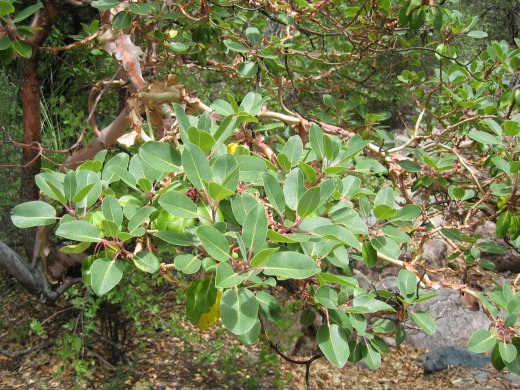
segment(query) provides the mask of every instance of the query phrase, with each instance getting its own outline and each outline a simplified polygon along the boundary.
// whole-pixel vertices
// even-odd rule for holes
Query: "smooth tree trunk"
[[[55,289],[48,283],[41,261],[34,267],[28,262],[23,259],[4,243],[0,240],[0,267],[6,270],[6,272],[22,284],[25,289],[32,294],[39,296],[42,301],[48,304],[52,304],[69,288],[73,285],[81,282],[81,278],[70,279]]]

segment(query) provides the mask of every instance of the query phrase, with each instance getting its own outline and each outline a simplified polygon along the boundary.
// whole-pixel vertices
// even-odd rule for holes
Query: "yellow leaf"
[[[231,143],[227,145],[227,150],[229,154],[233,154],[234,155],[238,146],[240,146],[236,143]]]
[[[219,310],[222,293],[218,290],[215,302],[207,313],[203,313],[200,318],[197,324],[198,327],[204,330],[209,329],[212,325],[216,323],[220,317],[220,310]]]

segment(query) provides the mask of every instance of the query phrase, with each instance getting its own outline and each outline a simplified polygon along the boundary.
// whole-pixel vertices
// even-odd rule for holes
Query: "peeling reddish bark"
[[[122,136],[127,131],[131,125],[131,122],[129,114],[129,107],[125,107],[119,114],[114,121],[100,132],[100,137],[94,139],[91,143],[84,147],[75,151],[63,164],[64,167],[70,169],[74,169],[85,161],[93,158],[98,152],[108,148],[115,144],[118,138]]]
[[[20,66],[19,73],[21,88],[21,97],[23,113],[23,124],[24,130],[23,143],[29,145],[41,142],[40,103],[40,87],[37,69],[38,66],[36,58],[20,60]],[[34,176],[39,173],[41,163],[39,158],[35,159],[38,152],[30,147],[24,147],[22,154],[22,165],[30,164],[22,169],[21,184],[21,200],[26,201],[38,199],[39,192],[34,180]]]
[[[26,42],[31,45],[33,52],[32,57],[28,59],[21,58],[19,61],[19,77],[21,89],[21,97],[23,113],[23,117],[24,135],[23,140],[24,144],[35,146],[41,142],[40,99],[40,86],[38,74],[38,66],[39,48],[48,36],[51,30],[53,24],[57,16],[57,11],[56,6],[53,0],[47,0],[44,4],[44,8],[35,15],[31,24],[36,30],[34,37]],[[39,152],[29,146],[23,147],[22,160],[23,167],[22,172],[21,195],[22,201],[38,199],[39,195],[38,189],[34,181],[34,176],[39,172],[41,162],[39,158],[35,158]]]
[[[32,57],[27,59],[23,58],[19,59],[19,78],[21,90],[21,98],[23,113],[23,122],[24,132],[23,143],[29,146],[23,147],[22,158],[22,164],[24,167],[21,174],[21,187],[20,194],[22,202],[39,199],[39,191],[34,179],[34,176],[39,173],[41,165],[40,158],[36,158],[38,154],[38,150],[30,147],[39,145],[41,141],[40,98],[40,86],[38,74],[38,66],[39,48],[48,36],[57,17],[57,11],[56,6],[53,0],[47,0],[44,4],[44,8],[37,12],[33,18],[31,26],[35,28],[35,33],[32,39],[27,40],[26,43],[30,44],[33,52]],[[34,240],[31,234],[26,234],[24,244],[27,254],[32,253],[33,243]]]

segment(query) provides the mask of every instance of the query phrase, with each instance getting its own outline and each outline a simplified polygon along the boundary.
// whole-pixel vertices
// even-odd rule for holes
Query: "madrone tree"
[[[30,289],[52,303],[75,279],[55,287],[44,276],[52,236],[71,241],[60,252],[83,255],[82,287],[100,296],[117,287],[124,274],[139,272],[158,273],[174,284],[177,275],[186,273],[191,281],[186,296],[186,317],[204,329],[219,321],[248,345],[265,336],[267,323],[277,324],[281,296],[290,296],[310,318],[322,317],[316,336],[321,353],[337,367],[363,359],[370,368],[377,368],[387,347],[381,336],[394,333],[400,343],[410,322],[432,335],[436,325],[430,313],[412,310],[414,304],[432,297],[440,287],[454,288],[479,305],[492,320],[491,328],[479,330],[469,341],[469,349],[478,352],[492,351],[494,366],[520,373],[518,322],[520,303],[517,281],[486,293],[474,290],[467,270],[495,268],[483,253],[519,252],[520,242],[518,135],[520,130],[519,49],[504,42],[481,43],[487,34],[477,29],[478,18],[465,16],[450,2],[409,0],[255,1],[69,1],[66,5],[49,0],[18,10],[13,2],[0,1],[0,57],[21,64],[23,94],[25,64],[37,62],[39,53],[83,50],[84,56],[112,57],[118,68],[106,80],[94,80],[88,102],[87,120],[72,147],[62,151],[65,157],[34,177],[40,197],[14,207],[11,221],[20,228],[39,227],[31,265],[3,246],[0,263]],[[32,83],[32,100],[24,105],[24,165],[27,170],[52,151],[39,140],[38,91]],[[46,46],[45,39],[56,20],[67,18],[71,7],[96,7],[99,16],[74,36],[75,41],[63,46]],[[354,271],[362,263],[369,268],[386,262],[394,266],[399,281],[396,291],[362,288]],[[422,257],[423,243],[431,237],[441,237],[449,245],[454,271],[427,268]],[[108,127],[98,128],[96,115],[99,103],[109,89],[119,90],[123,101]],[[486,221],[496,221],[496,235],[504,244],[481,240],[474,230]],[[405,129],[399,136],[384,123]],[[158,254],[166,247],[171,255]]]

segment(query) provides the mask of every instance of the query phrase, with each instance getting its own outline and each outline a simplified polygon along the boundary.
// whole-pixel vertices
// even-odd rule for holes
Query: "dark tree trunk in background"
[[[38,75],[38,62],[36,57],[29,59],[21,59],[19,73],[21,89],[21,97],[23,113],[23,121],[24,133],[23,140],[24,144],[29,145],[36,146],[37,143],[41,143],[40,101],[40,87]],[[39,191],[34,180],[34,176],[40,171],[41,163],[40,158],[34,159],[37,155],[38,151],[28,146],[23,148],[22,157],[22,165],[31,164],[23,168],[22,172],[21,191],[21,201],[26,201],[38,199],[39,195]]]
[[[41,166],[41,162],[40,158],[36,158],[38,150],[30,147],[30,145],[35,146],[41,142],[40,100],[40,87],[38,75],[38,61],[37,55],[30,59],[23,59],[19,61],[19,72],[21,91],[21,97],[23,113],[23,124],[24,130],[23,143],[28,146],[24,147],[22,153],[22,169],[21,180],[20,201],[25,202],[39,199],[39,190],[34,180],[35,175],[39,173]],[[23,243],[27,258],[31,260],[34,246],[34,240],[37,230],[33,228],[25,232],[23,236]]]
[[[28,41],[32,48],[33,53],[30,59],[19,58],[19,78],[21,90],[21,96],[23,115],[23,123],[24,133],[23,142],[26,146],[22,153],[22,168],[21,180],[20,201],[25,202],[39,199],[39,190],[35,183],[34,176],[39,173],[41,165],[40,157],[35,159],[39,150],[32,147],[38,146],[41,142],[40,99],[40,84],[38,74],[38,66],[39,48],[48,36],[56,19],[57,11],[54,1],[49,0],[44,3],[44,8],[39,11],[33,19],[32,26],[37,28],[34,38]],[[24,233],[24,246],[28,259],[32,258],[36,229]]]
[[[38,154],[41,143],[40,96],[40,84],[38,72],[39,49],[50,33],[57,16],[57,11],[54,0],[46,0],[43,7],[34,15],[31,25],[34,29],[34,35],[24,41],[32,47],[32,58],[18,58],[18,64],[19,80],[21,92],[21,100],[23,112],[23,130],[24,128],[22,159],[23,168],[21,175],[20,201],[25,202],[39,199],[39,190],[35,183],[35,175],[40,172],[41,162]],[[31,293],[39,296],[42,301],[48,303],[54,303],[59,296],[74,284],[81,283],[82,279],[78,278],[69,279],[58,286],[51,285],[48,281],[44,262],[39,260],[37,256],[33,259],[33,252],[37,255],[40,248],[35,248],[36,230],[23,232],[23,243],[28,260],[32,259],[37,261],[26,261],[0,240],[0,267],[17,280]],[[45,240],[41,245],[46,245],[46,239],[42,239],[46,232],[44,229],[40,234],[39,241]]]

